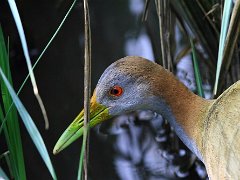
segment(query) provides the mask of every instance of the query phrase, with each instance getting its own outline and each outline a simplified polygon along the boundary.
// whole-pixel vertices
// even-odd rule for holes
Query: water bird
[[[138,110],[150,110],[162,115],[170,124],[174,128],[176,133],[186,146],[205,164],[209,178],[214,180],[217,179],[239,179],[240,175],[240,130],[239,126],[240,118],[240,80],[224,91],[217,99],[211,100],[204,99],[196,95],[187,89],[180,81],[176,79],[172,73],[166,70],[162,66],[143,58],[135,56],[128,56],[117,61],[110,65],[103,73],[94,91],[90,104],[90,121],[87,127],[91,128],[115,116]],[[64,132],[57,142],[52,153],[56,154],[65,148],[83,134],[83,117],[84,113],[82,109],[80,113]]]

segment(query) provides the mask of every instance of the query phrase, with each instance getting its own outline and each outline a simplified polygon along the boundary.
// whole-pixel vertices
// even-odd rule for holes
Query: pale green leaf
[[[3,180],[9,180],[9,179],[5,173],[0,166],[0,179]]]
[[[24,54],[24,55],[26,59],[27,64],[30,76],[33,86],[33,87],[36,86],[36,83],[34,75],[32,70],[32,66],[28,50],[26,39],[23,28],[19,13],[16,5],[15,0],[8,0],[9,5],[15,21],[18,31],[22,46]]]
[[[50,158],[43,140],[37,128],[28,112],[27,112],[25,108],[16,94],[5,76],[1,68],[0,69],[0,74],[10,94],[15,105],[24,124],[28,132],[41,156],[53,178],[54,179],[56,179],[56,177],[54,169],[51,162]]]
[[[229,25],[230,15],[231,17],[232,7],[233,3],[232,0],[225,0],[223,13],[222,20],[220,36],[219,46],[218,55],[217,65],[216,76],[214,88],[214,94],[218,93],[217,92],[218,83],[220,74],[221,68],[223,57],[223,55],[225,43],[226,38]]]

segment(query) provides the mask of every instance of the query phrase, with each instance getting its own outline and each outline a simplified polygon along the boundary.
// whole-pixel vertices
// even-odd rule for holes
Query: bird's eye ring
[[[123,93],[123,91],[122,87],[115,85],[117,86],[114,86],[110,89],[109,94],[112,96],[118,97],[122,95]]]

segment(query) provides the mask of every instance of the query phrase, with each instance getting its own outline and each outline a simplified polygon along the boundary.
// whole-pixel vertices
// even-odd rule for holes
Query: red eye
[[[118,97],[122,95],[123,91],[122,87],[118,86],[114,86],[110,89],[109,93],[110,95]]]

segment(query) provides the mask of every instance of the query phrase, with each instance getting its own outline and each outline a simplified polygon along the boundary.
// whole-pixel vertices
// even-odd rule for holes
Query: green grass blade
[[[222,20],[220,36],[219,47],[218,54],[217,67],[216,72],[216,76],[214,88],[214,93],[216,96],[218,86],[219,78],[222,64],[224,48],[225,44],[226,37],[229,25],[230,15],[231,17],[232,7],[233,3],[232,0],[225,0],[223,13]]]
[[[192,39],[190,37],[190,42],[192,50],[192,58],[194,71],[196,84],[197,86],[198,95],[202,97],[204,97],[204,93],[202,85],[202,81],[199,69],[197,56],[194,44]]]
[[[5,137],[10,154],[9,157],[11,170],[14,177],[20,179],[26,179],[26,175],[24,162],[22,146],[20,130],[19,126],[17,113],[15,108],[13,108],[10,112],[9,114],[8,121],[4,127],[4,131]],[[10,71],[8,54],[6,48],[2,31],[0,26],[0,66],[5,74],[6,74],[8,80],[12,85],[12,80]],[[1,94],[3,105],[4,110],[0,108],[0,116],[2,122],[4,118],[4,112],[9,109],[10,105],[12,102],[12,100],[6,87],[3,81],[1,79],[0,84]]]
[[[33,88],[34,93],[41,109],[45,122],[45,128],[48,129],[49,125],[47,116],[46,111],[41,98],[39,94],[35,78],[32,68],[32,66],[30,58],[29,53],[25,36],[22,24],[17,7],[15,1],[16,0],[8,0],[9,5],[15,21],[17,27],[21,42],[23,50],[27,65],[29,73]]]
[[[82,174],[83,176],[82,171],[83,167],[84,155],[86,147],[87,137],[87,133],[84,133],[82,144],[79,163],[78,173],[77,180],[81,180],[82,178]],[[88,131],[85,127],[84,131],[85,131],[89,132]]]
[[[236,0],[234,6],[231,17],[229,27],[226,38],[222,62],[222,66],[220,78],[221,78],[222,74],[224,76],[229,70],[231,64],[234,59],[234,52],[236,49],[240,32],[240,0]],[[219,88],[221,88],[221,84],[223,83],[219,83]]]
[[[3,72],[1,68],[0,69],[0,74],[8,90],[17,109],[28,132],[39,152],[49,171],[53,178],[53,179],[57,179],[56,178],[55,172],[53,167],[48,153],[42,138],[37,128],[28,112],[27,112],[25,108],[16,94],[10,84]]]
[[[15,1],[16,0],[8,0],[9,5],[15,21],[17,27],[21,42],[23,49],[24,55],[26,59],[27,64],[29,72],[33,87],[35,88],[36,87],[36,83],[34,75],[32,70],[32,66],[29,54],[26,40],[22,24],[17,7]]]
[[[9,179],[1,167],[0,168],[0,179],[5,180],[9,180]]]

